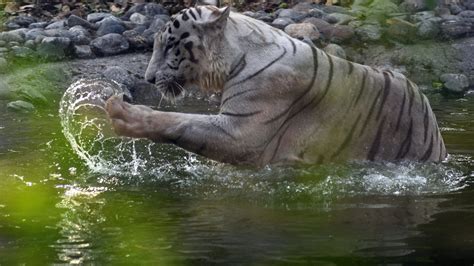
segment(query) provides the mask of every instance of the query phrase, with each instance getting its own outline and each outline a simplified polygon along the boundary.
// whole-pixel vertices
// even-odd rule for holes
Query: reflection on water
[[[57,263],[80,264],[212,264],[216,263],[263,264],[366,264],[409,263],[465,264],[474,262],[474,159],[474,135],[473,102],[430,95],[432,105],[436,112],[451,156],[443,164],[425,164],[405,162],[397,164],[364,162],[300,167],[268,167],[260,169],[236,167],[210,161],[187,153],[173,146],[153,144],[143,140],[135,141],[119,138],[107,131],[108,123],[101,107],[105,93],[91,102],[92,94],[72,93],[67,101],[62,100],[60,117],[38,114],[49,119],[21,117],[21,135],[10,133],[20,123],[0,122],[2,138],[17,143],[20,136],[21,150],[16,144],[0,151],[0,264],[52,264]],[[11,121],[9,113],[0,111],[0,121]],[[191,106],[184,102],[180,110]],[[15,149],[21,152],[8,152]]]

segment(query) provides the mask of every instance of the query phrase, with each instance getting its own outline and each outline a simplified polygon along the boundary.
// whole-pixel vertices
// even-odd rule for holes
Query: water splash
[[[125,90],[118,84],[114,82],[101,79],[80,79],[69,87],[61,99],[59,113],[64,135],[77,155],[84,160],[88,168],[97,173],[121,175],[123,174],[135,176],[153,169],[156,171],[160,171],[159,163],[162,163],[160,154],[161,150],[159,146],[146,140],[141,140],[118,137],[114,134],[108,118],[104,108],[106,99],[114,95],[122,94]]]

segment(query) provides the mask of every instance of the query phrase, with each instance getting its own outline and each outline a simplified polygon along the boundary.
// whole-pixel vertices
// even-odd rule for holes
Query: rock
[[[350,10],[349,12],[346,8],[340,6],[332,5],[326,5],[328,6],[323,6],[322,9],[325,12],[331,14],[331,13],[335,13],[350,14]]]
[[[417,30],[416,25],[413,24],[404,20],[395,18],[392,18],[386,21],[389,25],[387,32],[389,38],[392,38],[398,41],[407,43],[408,42],[413,42]]]
[[[46,34],[44,30],[39,28],[35,28],[30,30],[25,33],[25,40],[35,40],[39,37],[37,36],[46,36]]]
[[[36,23],[31,23],[28,27],[28,28],[33,29],[39,28],[44,29],[48,24],[48,22],[34,22]]]
[[[320,34],[318,30],[313,24],[309,23],[299,23],[297,24],[291,24],[286,27],[285,27],[284,31],[292,37],[295,38],[302,40],[302,39],[307,38],[312,41],[314,42],[320,38]]]
[[[322,19],[331,24],[336,24],[338,22],[337,18],[331,16],[325,15],[327,16],[323,16]]]
[[[1,57],[0,58],[0,73],[5,73],[8,68],[8,64],[6,60],[7,59],[5,59]]]
[[[469,38],[461,39],[454,42],[448,49],[454,50],[457,52],[457,56],[455,57],[458,67],[458,71],[453,71],[450,73],[460,73],[464,74],[468,77],[470,85],[474,85],[474,36]],[[444,73],[449,72],[445,69]]]
[[[70,15],[67,20],[66,23],[69,27],[80,26],[84,27],[85,28],[94,29],[95,27],[95,25],[86,20],[75,15]]]
[[[34,105],[28,102],[20,100],[16,101],[10,102],[7,104],[7,108],[12,111],[16,112],[27,113],[35,111],[35,109]]]
[[[299,12],[304,13],[308,13],[310,10],[315,9],[317,8],[314,8],[319,6],[312,3],[306,2],[301,2],[299,3],[298,3],[292,7],[293,10]],[[323,12],[322,10],[321,12]]]
[[[404,0],[402,4],[400,5],[401,9],[407,11],[411,13],[425,10],[427,9],[427,5],[425,0]]]
[[[88,14],[86,19],[91,23],[95,23],[98,22],[107,17],[109,17],[113,16],[112,14],[108,13],[91,13],[89,14]]]
[[[36,42],[35,44],[34,40],[29,40],[25,42],[24,45],[26,47],[32,50],[34,50],[36,47]]]
[[[91,46],[94,53],[101,55],[111,55],[120,53],[125,51],[129,49],[129,44],[125,37],[115,33],[111,33],[95,39],[91,42]]]
[[[25,99],[29,102],[40,105],[47,105],[49,102],[45,96],[40,92],[39,92],[37,88],[31,87],[27,87],[29,88],[23,88],[18,91],[17,92],[18,96],[19,96]]]
[[[123,23],[118,23],[115,21],[109,20],[111,21],[107,21],[100,24],[99,28],[96,33],[98,37],[99,36],[103,36],[112,33],[118,34],[122,34],[126,29],[123,25]]]
[[[449,7],[451,14],[456,15],[463,11],[464,9],[459,5],[455,4],[451,4]]]
[[[45,27],[45,29],[49,30],[50,29],[63,29],[66,25],[66,21],[64,20],[61,20],[54,22]]]
[[[61,37],[45,37],[37,47],[37,51],[40,56],[50,59],[63,59],[69,54],[70,50],[71,41],[69,38]]]
[[[390,14],[399,13],[400,11],[397,5],[391,1],[389,0],[374,0],[367,6],[359,6],[353,5],[354,10],[355,9],[359,9],[359,12],[363,14],[366,18],[366,20],[375,20],[381,22],[383,22],[386,18],[390,16]]]
[[[323,11],[317,8],[315,8],[308,10],[308,13],[307,13],[309,17],[320,18],[324,17],[325,15],[326,17],[326,13]]]
[[[79,25],[78,25],[69,29],[69,33],[70,31],[72,34],[72,36],[71,41],[76,45],[88,45],[90,42],[90,35],[88,31],[83,27]]]
[[[37,19],[33,17],[24,15],[19,15],[21,16],[11,17],[7,20],[7,23],[14,23],[22,27],[27,27],[31,24],[37,22]]]
[[[377,23],[373,23],[375,24],[364,24],[361,26],[355,29],[355,33],[359,38],[361,41],[366,42],[376,42],[380,40],[382,36],[382,30],[381,26]]]
[[[444,74],[440,76],[440,79],[443,83],[444,88],[451,92],[457,93],[461,93],[467,90],[469,86],[469,81],[467,77],[465,75],[461,74]]]
[[[452,15],[451,14],[451,13],[449,9],[445,7],[438,7],[436,8],[435,9],[435,15],[439,17],[444,18],[446,16]]]
[[[83,59],[87,59],[94,58],[95,56],[90,46],[88,45],[74,45],[73,50],[76,57],[76,58]]]
[[[350,27],[346,25],[334,25],[330,34],[330,41],[331,41],[338,44],[343,43],[349,42],[353,37],[354,35],[354,30]]]
[[[12,47],[16,46],[20,46],[20,43],[15,41],[10,42],[8,43],[8,47],[12,48]]]
[[[274,27],[281,29],[283,29],[290,24],[294,24],[295,22],[289,18],[284,17],[282,18],[278,18],[274,20],[271,24]]]
[[[13,46],[11,49],[12,54],[16,57],[21,58],[28,58],[33,56],[34,52],[33,50],[27,47],[17,46]]]
[[[119,24],[124,25],[124,20],[123,22],[120,18],[113,16],[107,16],[101,20],[95,23],[95,24],[97,28],[101,26],[102,24],[107,23],[115,23]]]
[[[11,86],[3,80],[0,80],[0,100],[6,100],[13,99],[16,95],[16,94],[12,88],[11,90]]]
[[[330,54],[341,58],[346,59],[346,54],[343,48],[340,46],[336,44],[328,44],[323,50],[326,52]]]
[[[6,42],[14,42],[23,43],[25,39],[25,34],[27,31],[27,29],[16,29],[18,30],[14,30],[3,32],[0,33],[0,40],[2,40]]]
[[[316,27],[321,34],[327,39],[329,39],[332,33],[333,27],[332,25],[322,19],[317,18],[313,17],[309,17],[311,18],[307,18],[302,22],[305,23],[310,23],[316,26]]]
[[[168,21],[164,19],[167,18],[162,16],[162,15],[158,15],[154,17],[153,20],[148,28],[148,30],[149,30],[155,33],[159,32],[164,26],[166,23]]]
[[[335,20],[336,22],[334,23],[341,25],[346,25],[350,22],[354,20],[355,20],[355,16],[354,18],[353,16],[341,13],[332,13],[328,15],[327,14],[326,18],[331,18]]]
[[[132,88],[134,85],[136,81],[134,77],[129,74],[128,71],[120,67],[116,66],[110,66],[112,67],[108,67],[103,73],[104,78],[112,80],[120,84],[124,85],[128,88]]]
[[[127,40],[130,46],[130,49],[135,50],[141,50],[151,46],[149,44],[146,37],[134,30],[124,31],[123,35]]]
[[[20,29],[21,27],[21,26],[15,23],[8,22],[10,23],[5,23],[5,28],[6,26],[7,30],[11,30]]]
[[[471,27],[474,26],[474,11],[472,10],[467,10],[459,13],[458,16],[462,18],[465,21],[471,25]],[[472,31],[474,32],[474,28]]]
[[[301,22],[304,18],[308,17],[306,16],[308,15],[302,12],[299,12],[292,9],[280,9],[278,13],[278,18],[288,18],[296,22]]]
[[[5,47],[7,44],[8,43],[2,40],[0,40],[0,47]]]
[[[129,9],[122,17],[122,19],[127,20],[129,20],[132,14],[137,13],[139,13],[148,17],[153,17],[156,15],[160,15],[164,14],[165,15],[169,15],[169,13],[161,4],[151,3],[141,3],[143,4],[138,4]]]
[[[276,18],[271,14],[267,13],[263,11],[259,11],[255,14],[257,14],[256,19],[260,20],[266,23],[270,23]]]
[[[432,19],[436,16],[435,15],[434,11],[421,11],[423,12],[419,12],[411,16],[411,20],[417,23],[431,19]]]
[[[136,24],[140,25],[149,24],[149,20],[146,16],[139,13],[133,13],[130,17],[130,21]]]
[[[440,30],[441,18],[431,18],[433,19],[425,20],[420,22],[416,25],[417,29],[416,35],[420,38],[423,39],[432,39],[438,36],[440,32]]]
[[[44,33],[46,37],[60,37],[67,38],[71,39],[75,37],[75,34],[72,32],[68,30],[64,29],[48,29],[50,30],[45,30]]]
[[[471,25],[466,21],[459,17],[455,16],[447,16],[441,24],[440,28],[442,33],[445,38],[458,38],[466,36],[471,30]]]

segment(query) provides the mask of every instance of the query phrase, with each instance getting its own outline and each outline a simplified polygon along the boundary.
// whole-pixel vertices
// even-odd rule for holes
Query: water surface
[[[19,115],[5,110],[6,102],[0,102],[0,264],[51,264],[55,263],[136,264],[258,264],[356,264],[403,263],[470,264],[474,263],[474,98],[453,98],[434,93],[428,95],[439,122],[450,156],[443,164],[399,163],[352,163],[302,167],[268,167],[260,169],[229,166],[198,157],[173,146],[152,144],[146,141],[124,142],[104,141],[101,147],[89,142],[90,150],[101,151],[101,160],[86,161],[74,150],[64,135],[58,110],[61,94],[54,95],[54,103],[33,114]],[[163,108],[205,113],[216,110],[204,101],[182,101],[175,107],[164,104]],[[88,119],[100,113],[92,110]]]

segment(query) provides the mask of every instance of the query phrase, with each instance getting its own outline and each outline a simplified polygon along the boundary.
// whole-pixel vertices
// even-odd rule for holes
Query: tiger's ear
[[[212,10],[208,17],[199,23],[202,27],[206,28],[221,29],[225,28],[230,12],[230,8],[231,7],[227,6],[222,8],[212,7]],[[212,6],[207,6],[210,7]]]

